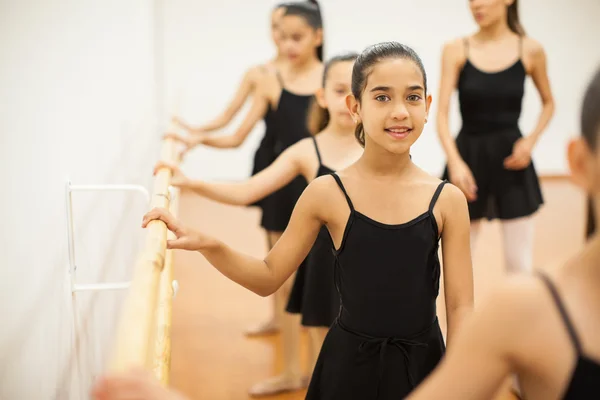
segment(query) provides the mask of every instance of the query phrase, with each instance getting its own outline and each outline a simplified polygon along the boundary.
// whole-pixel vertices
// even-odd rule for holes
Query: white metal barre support
[[[117,290],[129,288],[130,282],[99,283],[97,284],[77,284],[76,279],[76,273],[77,267],[75,259],[74,236],[72,197],[72,192],[77,191],[130,191],[137,192],[143,195],[148,204],[150,201],[150,195],[147,189],[143,185],[129,184],[104,184],[82,185],[72,185],[70,181],[67,181],[66,188],[67,224],[69,263],[69,269],[71,280],[71,290],[73,293],[79,291],[88,291]]]

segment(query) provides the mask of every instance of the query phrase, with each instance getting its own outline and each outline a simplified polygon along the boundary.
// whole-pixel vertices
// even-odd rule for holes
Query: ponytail
[[[330,119],[330,114],[328,110],[320,106],[315,98],[313,98],[308,115],[308,119],[307,124],[309,131],[313,136],[325,129],[329,123]]]
[[[355,136],[360,145],[364,148],[365,146],[365,134],[363,124],[362,122],[359,122],[356,127],[355,130]]]
[[[324,34],[323,23],[320,6],[317,0],[309,0],[309,3],[313,4],[316,8],[318,12],[321,23],[322,37],[321,44],[317,49],[317,55],[318,59],[322,62],[324,61]]]
[[[588,198],[587,222],[586,227],[586,238],[589,239],[595,232],[595,214],[593,206],[592,199]]]
[[[507,14],[507,21],[509,29],[520,36],[525,36],[526,34],[524,29],[520,22],[518,10],[518,0],[514,0],[512,4],[508,7]]]

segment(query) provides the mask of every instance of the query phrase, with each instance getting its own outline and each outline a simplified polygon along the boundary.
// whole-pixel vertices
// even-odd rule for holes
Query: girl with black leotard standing
[[[365,150],[358,161],[345,169],[313,180],[299,199],[287,228],[265,259],[259,259],[240,253],[208,235],[189,229],[164,209],[154,209],[145,216],[142,227],[154,220],[163,220],[178,238],[168,242],[167,247],[201,252],[215,268],[232,280],[262,296],[271,294],[287,281],[309,253],[323,226],[330,234],[335,257],[335,281],[340,295],[341,309],[325,340],[313,374],[307,396],[307,400],[397,400],[407,395],[435,368],[446,350],[437,317],[436,300],[443,275],[448,327],[448,345],[452,346],[456,334],[472,309],[473,293],[468,210],[464,195],[458,188],[431,176],[414,164],[410,157],[410,148],[420,136],[427,120],[431,97],[428,93],[425,70],[420,59],[413,50],[393,41],[369,47],[355,61],[352,77],[352,94],[347,97],[347,105],[357,124],[356,135]],[[440,238],[442,242],[443,273],[438,255]]]
[[[448,164],[444,175],[464,192],[469,202],[469,211],[472,224],[472,244],[475,243],[482,219],[500,219],[502,223],[506,267],[509,272],[529,271],[532,267],[534,222],[531,217],[544,201],[531,156],[531,152],[552,117],[554,106],[546,69],[546,57],[541,45],[526,35],[519,21],[516,0],[470,0],[469,5],[480,30],[472,36],[455,40],[445,45],[443,52],[438,111],[438,133],[448,159]],[[542,110],[538,123],[530,134],[524,137],[521,133],[518,122],[520,117],[525,80],[528,75],[532,77],[542,100]],[[454,89],[458,89],[462,128],[455,141],[450,134],[448,119],[449,102]]]
[[[583,249],[551,273],[538,271],[535,275],[514,277],[494,290],[493,294],[478,308],[458,335],[454,345],[438,368],[414,393],[409,400],[456,399],[486,400],[493,397],[509,374],[517,374],[525,398],[529,400],[561,399],[565,400],[600,399],[600,274],[600,234],[593,231]],[[568,146],[568,158],[572,180],[590,196],[590,201],[597,210],[600,205],[600,84],[600,68],[599,67],[584,96],[581,117],[581,137],[573,139]]]
[[[218,202],[235,205],[247,205],[267,196],[289,183],[298,176],[302,176],[309,182],[319,177],[345,168],[357,160],[364,151],[354,138],[354,124],[345,102],[346,96],[350,91],[352,67],[357,55],[351,53],[337,56],[327,61],[325,65],[322,88],[317,93],[309,114],[310,130],[315,136],[301,140],[284,151],[273,163],[258,174],[246,181],[238,183],[225,183],[207,182],[188,179],[176,165],[160,162],[156,166],[155,171],[165,168],[171,169],[173,173],[171,184],[185,191],[189,190]],[[339,313],[340,306],[339,295],[334,284],[334,264],[335,258],[331,250],[331,240],[326,228],[322,228],[306,260],[298,269],[286,311],[302,315],[302,324],[308,328],[310,367],[314,366],[327,331]]]
[[[198,127],[191,126],[178,117],[174,118],[175,122],[191,135],[185,136],[174,133],[167,133],[164,138],[170,138],[183,143],[185,147],[181,155],[185,155],[190,149],[200,144],[204,136],[223,128],[228,125],[249,97],[256,94],[256,90],[260,82],[271,71],[283,70],[288,60],[282,51],[280,38],[281,34],[280,29],[281,18],[285,12],[284,3],[275,6],[271,14],[271,36],[277,50],[275,57],[267,62],[253,67],[247,70],[240,85],[233,98],[224,111],[220,115],[209,122]],[[265,124],[265,133],[254,155],[253,164],[251,174],[255,175],[273,162],[275,158],[274,151],[275,126],[273,110],[269,108],[263,117]],[[278,313],[274,311],[272,319],[255,327],[251,327],[246,333],[250,336],[259,335],[274,332],[280,324],[275,319]],[[268,196],[260,201],[252,204],[261,208],[263,215],[261,226],[265,227],[265,221],[269,219],[269,211],[276,208],[272,196]],[[254,126],[249,123],[242,126],[236,134],[240,139],[235,147],[241,145]],[[267,237],[270,249],[271,237]]]
[[[322,55],[323,51],[323,33],[321,11],[315,1],[309,2],[284,3],[285,11],[280,21],[280,40],[281,50],[288,60],[286,67],[281,70],[269,70],[256,88],[252,106],[241,127],[231,136],[214,136],[202,135],[195,141],[199,144],[217,148],[231,148],[239,145],[258,121],[271,111],[272,115],[268,120],[274,125],[273,156],[277,157],[289,147],[310,135],[306,122],[309,105],[314,95],[321,86],[323,73]],[[251,387],[250,395],[267,395],[284,391],[299,390],[306,387],[308,379],[301,375],[299,350],[300,334],[300,317],[285,312],[294,278],[292,276],[275,294],[275,310],[277,314],[276,320],[280,325],[283,352],[284,370],[282,374]],[[268,202],[263,205],[263,227],[267,230],[271,245],[274,245],[286,228],[297,200],[306,186],[306,180],[300,176],[271,195]]]

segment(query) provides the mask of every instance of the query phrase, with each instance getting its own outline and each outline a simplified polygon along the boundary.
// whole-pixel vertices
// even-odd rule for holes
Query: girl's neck
[[[508,25],[506,21],[500,20],[495,23],[487,27],[481,29],[475,34],[475,38],[481,41],[494,41],[502,39],[509,35],[513,34]]]
[[[387,150],[382,148],[375,144],[369,145],[367,142],[362,156],[356,164],[357,169],[371,176],[380,177],[387,177],[396,179],[410,172],[414,165],[411,160],[409,151],[401,154],[392,153]]]
[[[297,63],[290,64],[289,69],[290,74],[295,75],[299,75],[305,73],[309,71],[313,68],[320,64],[319,60],[316,55],[310,57],[305,60],[300,61]]]
[[[326,127],[321,133],[322,134],[324,133],[330,136],[336,137],[341,139],[342,138],[347,138],[355,140],[354,135],[354,126],[349,127],[347,124],[341,124],[334,121],[330,121]]]

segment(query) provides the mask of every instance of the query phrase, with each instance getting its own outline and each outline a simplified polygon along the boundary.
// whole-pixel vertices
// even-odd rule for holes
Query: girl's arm
[[[210,147],[221,148],[234,148],[239,147],[243,143],[258,121],[263,118],[266,114],[269,106],[269,102],[266,91],[258,85],[254,95],[251,108],[239,128],[231,135],[217,137],[201,135],[193,139],[192,148],[193,145],[202,144]]]
[[[554,113],[554,102],[550,86],[547,70],[546,56],[543,47],[537,42],[532,39],[527,39],[528,46],[531,46],[532,60],[530,74],[540,96],[542,104],[542,109],[536,126],[532,132],[527,136],[518,140],[515,144],[511,155],[507,157],[504,164],[507,169],[519,170],[528,166],[531,161],[531,154],[541,135],[549,123]]]
[[[449,107],[452,94],[457,86],[458,79],[460,68],[458,53],[462,50],[460,41],[454,41],[445,44],[442,51],[441,73],[438,100],[437,123],[437,129],[439,138],[447,157],[449,163],[462,160],[458,150],[454,139],[451,134],[449,124]]]
[[[503,385],[510,373],[516,372],[517,349],[524,347],[522,342],[531,341],[531,335],[527,335],[527,330],[532,328],[530,323],[539,313],[539,302],[531,302],[531,282],[526,284],[509,282],[494,291],[487,299],[465,322],[458,332],[440,364],[415,390],[407,399],[411,400],[454,399],[487,400],[492,399]]]
[[[237,113],[250,95],[255,91],[257,82],[259,80],[262,66],[257,66],[246,71],[242,81],[233,98],[221,115],[204,125],[198,128],[192,128],[191,133],[208,133],[222,128],[229,124],[233,118]]]
[[[181,249],[199,251],[217,269],[225,276],[244,287],[262,296],[267,296],[275,292],[291,275],[299,266],[308,254],[324,222],[323,215],[323,208],[328,207],[327,196],[323,195],[323,180],[318,179],[311,183],[301,196],[295,207],[288,225],[280,239],[263,260],[244,254],[211,237],[199,232],[194,231],[185,227],[166,210],[161,208],[155,208],[145,215],[142,226],[146,227],[152,220],[161,220],[166,223],[168,229],[175,234],[176,239],[167,242],[167,249]]]
[[[256,83],[260,76],[260,65],[247,70],[233,98],[223,112],[217,117],[211,121],[199,127],[194,127],[188,124],[179,118],[178,117],[174,118],[174,122],[193,135],[205,134],[222,128],[228,124],[237,113],[248,98],[256,88]]]
[[[442,53],[441,74],[439,92],[437,119],[437,129],[439,138],[447,157],[449,174],[450,180],[461,189],[469,201],[474,201],[476,197],[477,188],[475,180],[470,170],[462,158],[459,152],[454,139],[451,135],[449,121],[449,106],[452,94],[457,86],[460,70],[462,66],[461,55],[464,50],[462,40],[455,40],[444,45]]]
[[[547,64],[545,51],[539,43],[533,42],[532,59],[531,76],[540,96],[542,104],[542,110],[535,128],[528,137],[530,137],[534,143],[537,143],[541,135],[549,123],[554,113],[554,102],[547,71]]]
[[[315,177],[307,177],[309,169],[303,161],[302,147],[306,143],[299,142],[288,148],[268,167],[245,181],[237,183],[218,183],[187,179],[176,165],[160,162],[156,165],[155,172],[162,168],[170,168],[173,173],[172,185],[184,189],[189,189],[202,196],[221,203],[235,205],[248,205],[260,200],[282,188],[289,183],[300,174],[304,175],[308,181]]]
[[[446,184],[440,197],[443,215],[442,246],[444,286],[447,317],[447,338],[448,346],[452,346],[457,331],[461,329],[465,319],[471,312],[473,308],[473,275],[470,242],[470,222],[468,208],[464,194],[455,186]]]

